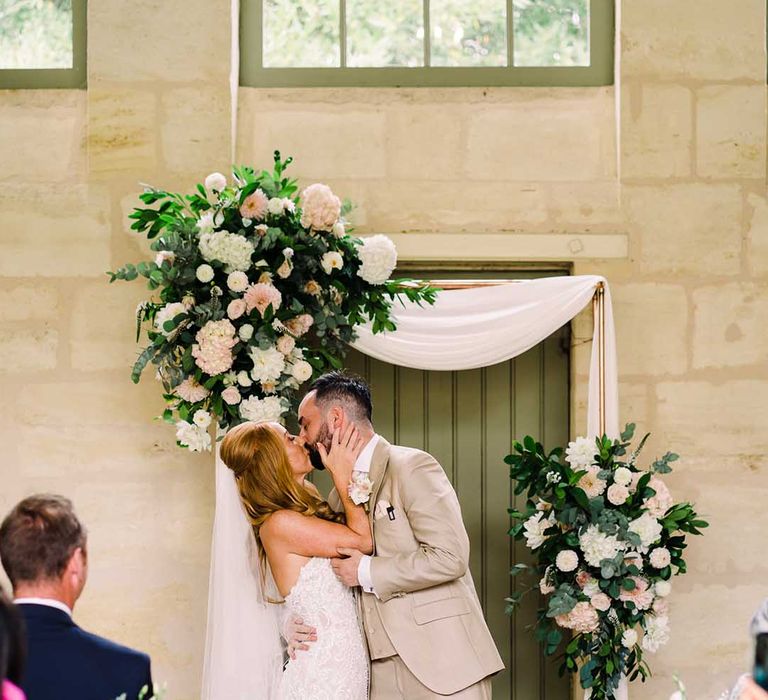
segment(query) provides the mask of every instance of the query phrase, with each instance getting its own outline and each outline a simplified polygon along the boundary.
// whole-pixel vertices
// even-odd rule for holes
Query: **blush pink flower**
[[[210,393],[207,389],[189,376],[174,389],[174,393],[182,399],[191,403],[198,403],[207,397]]]
[[[244,299],[235,299],[228,304],[227,310],[227,314],[230,319],[235,320],[240,317],[245,313],[247,308],[246,303]]]
[[[670,491],[664,482],[659,478],[655,476],[649,480],[648,487],[656,492],[654,496],[645,500],[643,505],[647,508],[650,514],[657,518],[661,518],[673,504],[673,500]]]
[[[589,602],[583,601],[576,604],[576,606],[566,615],[557,616],[555,620],[558,625],[564,628],[573,630],[578,633],[590,633],[595,631],[599,625],[599,617],[597,612]]]
[[[618,599],[624,602],[633,602],[638,610],[646,610],[650,608],[653,602],[654,596],[647,580],[636,575],[629,578],[635,582],[635,588],[629,591],[622,589]]]
[[[293,350],[295,346],[295,341],[293,337],[286,335],[284,335],[279,337],[276,343],[276,349],[284,355],[290,354]]]
[[[301,217],[300,221],[302,226],[317,231],[331,231],[334,225],[338,221],[341,211],[341,201],[331,190],[327,185],[317,183],[309,186],[303,190],[300,197]]]
[[[299,316],[284,322],[284,325],[288,332],[295,337],[300,337],[306,333],[313,324],[313,319],[311,315],[307,314],[303,314]]]
[[[282,302],[282,296],[279,290],[271,284],[265,283],[259,283],[254,285],[249,286],[245,293],[243,298],[246,304],[246,309],[250,313],[255,307],[263,317],[267,308],[272,304],[273,311],[277,310],[280,306]]]
[[[596,610],[604,612],[610,609],[611,605],[611,599],[604,593],[600,592],[591,597],[590,603]]]
[[[236,329],[229,320],[223,319],[218,321],[209,321],[196,334],[196,344],[192,346],[192,354],[199,368],[211,376],[220,374],[230,369],[234,360],[231,350],[236,343]]]
[[[267,212],[268,198],[262,190],[258,189],[244,199],[240,207],[240,213],[242,217],[254,220],[260,220],[264,218]]]
[[[241,395],[239,390],[234,386],[230,386],[223,391],[221,395],[223,400],[229,405],[233,405],[238,404],[241,400]]]
[[[659,616],[664,616],[668,615],[669,609],[669,602],[664,598],[655,598],[653,602],[652,607],[654,613]]]

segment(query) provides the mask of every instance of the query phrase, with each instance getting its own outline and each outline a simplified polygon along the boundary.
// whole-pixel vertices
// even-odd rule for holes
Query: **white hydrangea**
[[[524,536],[526,540],[526,544],[530,549],[534,550],[541,546],[546,541],[547,536],[543,533],[552,526],[553,522],[552,516],[546,517],[544,513],[539,511],[524,522]]]
[[[227,280],[227,285],[230,290],[236,293],[241,293],[245,291],[249,284],[249,281],[246,273],[240,270],[236,270],[228,275]]]
[[[625,630],[622,636],[621,642],[624,647],[628,649],[632,649],[638,641],[638,635],[635,629],[630,628],[630,629]]]
[[[380,285],[386,282],[395,268],[397,261],[397,251],[393,241],[386,236],[380,234],[365,238],[357,248],[358,257],[362,262],[356,274],[369,283],[375,285]]]
[[[559,570],[563,572],[569,572],[573,571],[578,567],[579,561],[578,554],[572,550],[561,550],[556,557],[556,565]]]
[[[207,429],[211,423],[212,418],[210,413],[203,409],[198,409],[195,413],[193,417],[193,423],[198,427],[202,429]]]
[[[265,350],[255,347],[250,349],[249,354],[254,366],[250,373],[253,380],[261,382],[277,381],[285,368],[285,356],[273,346],[271,346]]]
[[[239,410],[241,417],[246,420],[257,422],[279,422],[287,408],[279,397],[275,396],[269,396],[262,399],[255,396],[253,396],[241,402]]]
[[[203,283],[208,283],[213,280],[214,276],[214,270],[210,265],[206,264],[201,264],[196,271],[196,276],[199,281]]]
[[[671,593],[672,587],[670,582],[666,580],[658,580],[654,585],[654,591],[656,595],[661,598],[665,598]]]
[[[294,378],[300,382],[306,382],[312,375],[313,369],[309,362],[303,360],[299,360],[293,364],[291,369],[291,373]]]
[[[637,550],[643,553],[647,552],[650,546],[658,540],[663,532],[663,528],[657,519],[648,513],[645,513],[640,516],[629,523],[628,530],[636,534],[640,537],[641,543]]]
[[[224,231],[216,231],[209,233],[201,233],[199,247],[202,257],[208,262],[216,260],[224,264],[225,272],[230,273],[236,271],[247,271],[251,266],[251,258],[255,249],[253,243],[242,236]]]
[[[597,525],[591,524],[579,537],[579,544],[585,560],[590,566],[599,567],[602,560],[607,559],[613,559],[619,551],[624,550],[625,544],[619,541],[615,535],[609,535],[600,531]]]
[[[643,649],[654,654],[662,646],[668,643],[670,634],[669,621],[668,616],[650,616],[647,620],[645,629],[645,633],[641,644]]]
[[[574,470],[582,470],[592,465],[594,461],[597,451],[596,445],[594,440],[583,437],[577,437],[575,441],[569,442],[566,452],[566,460]]]
[[[628,486],[632,481],[632,471],[625,467],[619,467],[614,473],[614,483],[623,486]]]
[[[209,451],[211,447],[211,439],[207,430],[187,421],[180,421],[176,423],[176,439],[182,445],[188,447],[190,451],[197,452]]]
[[[226,178],[223,174],[216,172],[210,174],[205,178],[204,185],[206,190],[220,192],[226,188],[227,184]]]
[[[657,569],[663,569],[671,564],[671,555],[668,549],[664,547],[657,547],[650,552],[649,561],[652,566]]]
[[[167,331],[163,328],[165,323],[174,319],[178,315],[187,313],[187,309],[183,303],[179,302],[173,302],[167,304],[156,312],[154,324],[155,326],[155,330],[167,337],[176,330]]]
[[[322,256],[321,265],[326,274],[331,274],[334,269],[341,269],[343,266],[343,257],[339,252],[333,251],[329,251]]]

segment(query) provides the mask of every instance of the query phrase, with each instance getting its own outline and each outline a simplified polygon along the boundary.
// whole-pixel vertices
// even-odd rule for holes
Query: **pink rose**
[[[246,303],[244,299],[235,299],[228,304],[227,310],[227,314],[230,319],[234,320],[241,317],[246,311]]]
[[[610,609],[611,605],[611,600],[606,594],[601,592],[596,594],[591,598],[590,603],[596,610],[604,612]]]
[[[234,386],[230,386],[223,391],[221,395],[223,400],[229,405],[233,405],[238,404],[241,400],[241,395],[238,389]]]
[[[277,339],[276,346],[277,350],[284,355],[289,355],[295,346],[295,341],[292,337],[287,335],[284,335]]]
[[[243,200],[240,209],[241,217],[256,220],[262,220],[266,214],[268,203],[268,198],[262,190],[258,189]]]

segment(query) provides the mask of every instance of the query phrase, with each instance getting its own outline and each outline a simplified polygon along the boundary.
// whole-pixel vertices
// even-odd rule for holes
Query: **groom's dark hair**
[[[354,374],[338,371],[332,371],[318,377],[312,385],[310,390],[315,392],[315,400],[320,407],[324,409],[330,404],[335,403],[343,405],[353,420],[365,420],[370,422],[372,418],[372,405],[370,389],[365,380]]]

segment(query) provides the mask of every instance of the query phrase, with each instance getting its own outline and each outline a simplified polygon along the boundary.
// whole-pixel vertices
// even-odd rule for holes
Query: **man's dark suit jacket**
[[[145,695],[146,700],[152,695],[150,660],[146,654],[124,647],[85,631],[78,627],[66,612],[46,605],[23,603],[18,606],[26,623],[28,655],[22,688],[25,692],[28,700],[114,700],[125,692],[127,700],[135,700],[143,686],[148,686],[149,690]]]

